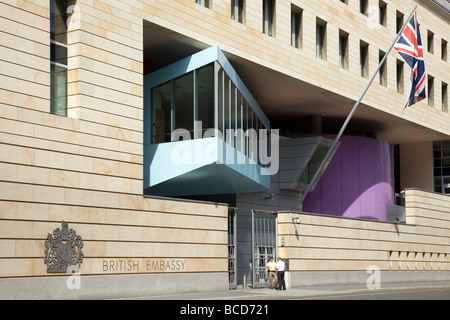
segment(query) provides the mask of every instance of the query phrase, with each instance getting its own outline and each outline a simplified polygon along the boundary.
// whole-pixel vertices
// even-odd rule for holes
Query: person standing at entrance
[[[286,290],[286,286],[284,278],[285,270],[285,264],[283,260],[281,260],[281,257],[278,257],[276,265],[277,273],[277,278],[279,286],[278,285],[278,290]]]
[[[273,261],[273,257],[271,257],[269,262],[267,263],[266,268],[266,273],[268,276],[270,287],[272,290],[275,286],[276,289],[278,287],[277,272],[277,268],[276,270],[277,265],[276,262]]]

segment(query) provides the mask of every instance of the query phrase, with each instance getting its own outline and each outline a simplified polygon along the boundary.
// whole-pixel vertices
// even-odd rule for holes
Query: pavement
[[[314,286],[290,288],[286,290],[276,290],[268,288],[245,288],[247,289],[239,288],[226,291],[194,293],[140,297],[133,298],[133,300],[278,300],[301,299],[312,299],[325,296],[333,296],[343,294],[355,293],[392,291],[405,290],[418,290],[450,288],[450,281],[444,281],[442,282],[423,282],[401,283],[389,283],[383,284],[377,289],[370,289],[364,284]]]

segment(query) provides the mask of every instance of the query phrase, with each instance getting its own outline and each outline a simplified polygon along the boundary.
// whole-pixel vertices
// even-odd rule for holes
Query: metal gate
[[[276,261],[277,239],[277,217],[276,213],[272,212],[256,210],[252,210],[252,286],[253,288],[266,286],[268,281],[265,270],[266,266],[270,259],[270,257],[274,257],[274,261]]]
[[[228,215],[228,263],[229,285],[229,289],[233,289],[237,287],[237,276],[236,255],[236,243],[237,239],[236,226],[237,225],[236,208],[229,208]]]

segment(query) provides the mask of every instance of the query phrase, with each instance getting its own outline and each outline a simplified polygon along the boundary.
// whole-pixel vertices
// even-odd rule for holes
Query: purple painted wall
[[[309,193],[303,203],[303,212],[319,213],[349,217],[386,221],[386,204],[394,204],[393,147],[387,142],[365,137],[347,136],[341,136],[341,144],[316,187],[314,191]],[[323,135],[331,140],[334,136]]]

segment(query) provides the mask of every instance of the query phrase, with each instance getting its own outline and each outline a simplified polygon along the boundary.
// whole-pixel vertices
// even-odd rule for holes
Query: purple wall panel
[[[303,210],[307,212],[320,213],[347,217],[371,219],[386,221],[386,204],[394,204],[393,152],[391,145],[387,142],[365,137],[343,136],[338,150],[313,192],[309,193],[303,204]],[[333,135],[324,137],[334,139]]]

